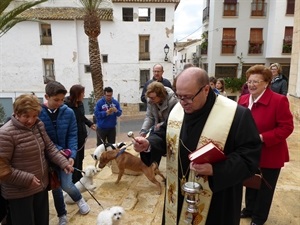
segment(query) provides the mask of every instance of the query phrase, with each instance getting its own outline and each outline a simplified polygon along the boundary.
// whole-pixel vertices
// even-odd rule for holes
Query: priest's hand
[[[190,169],[194,171],[195,171],[195,175],[198,176],[196,175],[204,176],[202,175],[211,176],[213,175],[213,168],[211,164],[207,163],[202,164],[198,164],[191,162],[190,165]]]
[[[150,145],[149,141],[145,138],[140,136],[139,137],[135,137],[133,141],[133,147],[136,152],[143,152],[148,150]]]

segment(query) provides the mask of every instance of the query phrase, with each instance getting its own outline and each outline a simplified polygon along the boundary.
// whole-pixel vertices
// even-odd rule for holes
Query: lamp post
[[[165,56],[164,61],[168,61],[168,57],[167,56],[169,52],[169,48],[170,49],[168,45],[166,44],[164,48],[164,50]]]

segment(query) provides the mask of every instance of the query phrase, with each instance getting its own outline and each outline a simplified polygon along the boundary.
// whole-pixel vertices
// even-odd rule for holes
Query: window
[[[293,15],[294,14],[295,6],[295,0],[287,0],[287,5],[286,14],[292,14]]]
[[[261,28],[251,28],[250,31],[250,37],[248,53],[251,54],[260,54],[262,53],[263,35],[263,29]]]
[[[150,8],[139,8],[138,11],[139,21],[142,22],[149,22],[150,20]]]
[[[224,4],[223,8],[224,6],[223,16],[237,16],[237,0],[224,0]]]
[[[150,36],[148,35],[140,35],[139,38],[139,60],[150,60],[149,44]]]
[[[242,77],[246,77],[246,72],[250,67],[261,63],[255,63],[253,64],[243,64],[242,69]]]
[[[143,88],[145,83],[150,79],[150,69],[143,69],[141,70],[140,71],[140,88]]]
[[[291,53],[292,49],[292,45],[293,33],[293,27],[285,27],[285,33],[283,43],[282,53]]]
[[[90,65],[84,65],[84,72],[87,73],[91,73],[91,69]]]
[[[266,4],[264,0],[253,0],[253,2],[251,4],[251,16],[266,16]]]
[[[46,84],[51,81],[54,81],[55,80],[54,67],[54,59],[43,59],[44,69],[44,84]]]
[[[235,53],[236,39],[235,35],[236,31],[236,29],[234,28],[223,28],[222,48],[222,54],[231,53],[229,54]]]
[[[123,21],[133,21],[133,8],[122,8],[123,17]]]
[[[237,77],[237,71],[238,65],[236,64],[232,64],[228,65],[224,64],[216,64],[215,71],[215,77],[218,78],[235,77]]]
[[[166,11],[165,13],[165,8],[156,8],[155,11],[155,21],[159,22],[163,22],[165,21]]]
[[[104,63],[108,63],[108,55],[101,55],[102,59],[103,64]]]
[[[51,26],[50,24],[41,24],[40,30],[41,28],[41,33],[40,37],[41,45],[52,45],[52,41]]]

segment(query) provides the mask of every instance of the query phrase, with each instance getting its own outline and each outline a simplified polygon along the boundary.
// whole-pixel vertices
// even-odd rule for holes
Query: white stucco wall
[[[172,27],[174,23],[174,4],[150,3],[152,4],[123,3],[125,4],[118,3],[113,5],[113,21],[101,21],[101,34],[99,38],[100,53],[108,55],[108,63],[102,63],[104,86],[111,86],[114,90],[115,98],[119,93],[121,103],[140,103],[140,95],[141,91],[139,84],[140,69],[150,69],[152,77],[152,68],[154,64],[159,63],[163,65],[165,70],[164,77],[169,79],[172,83],[173,73],[173,66],[172,62],[173,48],[173,34]],[[83,30],[83,20],[58,21],[52,20],[50,21],[44,21],[51,23],[52,37],[52,45],[40,46],[40,28],[38,23],[34,22],[22,22],[14,27],[0,39],[0,97],[14,97],[22,93],[34,91],[39,96],[44,96],[43,69],[43,59],[54,59],[56,80],[62,83],[68,89],[74,84],[80,83],[86,87],[86,96],[87,98],[93,89],[90,73],[84,73],[84,65],[89,65],[88,44],[88,39]],[[134,8],[134,13],[137,13],[139,7],[151,7],[151,22],[138,22],[137,18],[132,22],[122,22],[122,7],[129,7]],[[146,34],[150,35],[150,61],[138,61],[139,45],[139,34]],[[166,8],[166,22],[155,22],[155,8]],[[74,3],[78,5],[78,0],[70,1],[59,1],[49,1],[41,6],[66,6]],[[170,46],[169,59],[168,63],[164,61],[165,54],[163,48],[167,44]]]

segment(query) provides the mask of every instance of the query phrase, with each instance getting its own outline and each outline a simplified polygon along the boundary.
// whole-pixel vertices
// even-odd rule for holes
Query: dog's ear
[[[97,160],[97,156],[93,154],[90,154],[93,159],[96,160]]]
[[[126,145],[126,143],[124,142],[122,142],[118,144],[118,148],[120,148]]]

